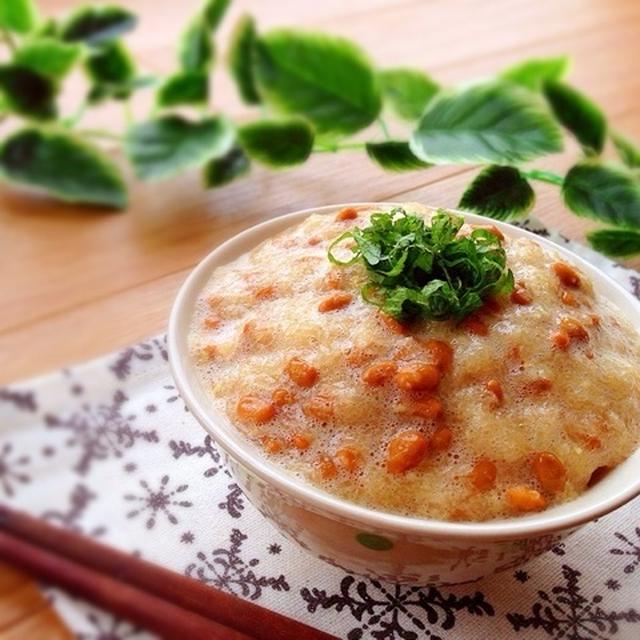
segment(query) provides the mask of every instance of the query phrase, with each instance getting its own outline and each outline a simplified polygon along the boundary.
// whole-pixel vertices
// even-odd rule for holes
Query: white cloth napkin
[[[640,499],[581,530],[564,543],[518,569],[459,588],[419,588],[363,580],[313,558],[282,537],[247,501],[220,459],[219,451],[186,409],[175,388],[168,368],[164,337],[157,337],[106,357],[0,390],[0,499],[56,524],[97,538],[103,542],[268,607],[349,640],[368,638],[376,640],[527,638],[579,640],[640,638]],[[72,630],[83,640],[136,640],[153,636],[54,589],[47,589],[55,605]],[[640,274],[619,267],[582,246],[571,245],[575,251],[590,260],[640,298]],[[536,231],[548,234],[539,224]]]

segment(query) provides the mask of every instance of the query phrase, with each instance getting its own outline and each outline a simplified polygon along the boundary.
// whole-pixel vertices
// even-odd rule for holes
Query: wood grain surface
[[[250,177],[218,190],[203,191],[196,172],[159,184],[140,184],[131,179],[131,205],[126,213],[98,213],[3,188],[0,194],[0,252],[3,277],[0,281],[0,383],[11,382],[90,358],[163,330],[174,294],[192,267],[218,243],[256,222],[301,208],[348,201],[417,200],[434,205],[455,206],[473,170],[445,167],[405,174],[385,174],[360,153],[318,154],[300,168],[274,173],[255,167]],[[523,57],[567,53],[573,57],[572,81],[605,108],[612,126],[640,139],[640,78],[632,64],[640,58],[640,3],[635,0],[365,0],[286,1],[236,0],[220,33],[220,43],[225,42],[235,18],[246,10],[255,15],[261,28],[284,25],[318,28],[353,38],[365,47],[379,66],[409,65],[426,69],[442,83],[453,83],[493,73]],[[146,71],[169,71],[174,63],[174,43],[181,28],[198,5],[197,0],[129,0],[124,2],[141,16],[141,25],[128,41]],[[27,637],[33,640],[70,637],[33,586],[22,575],[0,565],[0,640]],[[556,189],[542,185],[534,214],[571,237],[581,239],[590,225],[564,211]],[[240,103],[228,78],[218,70],[214,76],[214,105],[243,119],[251,115]],[[87,126],[125,127],[121,108],[109,107],[88,119]],[[40,0],[42,12],[56,14],[81,4],[71,0]],[[564,170],[576,152],[570,143],[567,151],[541,165]],[[134,107],[135,117],[144,118],[150,102],[143,97]],[[73,87],[64,100],[71,110],[79,95]]]

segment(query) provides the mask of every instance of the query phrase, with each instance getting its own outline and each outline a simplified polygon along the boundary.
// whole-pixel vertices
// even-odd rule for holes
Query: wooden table
[[[357,151],[337,154],[319,154],[301,168],[276,173],[254,168],[251,177],[218,190],[204,191],[195,172],[161,184],[131,184],[131,205],[127,213],[105,214],[62,205],[4,189],[0,194],[0,254],[2,262],[0,332],[0,384],[87,359],[163,330],[176,289],[200,258],[223,240],[260,220],[310,206],[347,201],[413,200],[453,207],[474,170],[446,167],[405,174],[384,174]],[[269,1],[237,0],[221,32],[221,42],[242,10],[253,12],[262,28],[285,24],[316,28],[351,37],[366,47],[379,66],[410,65],[426,69],[445,84],[493,73],[520,58],[567,53],[574,57],[573,82],[603,105],[613,126],[640,140],[640,78],[633,65],[640,57],[640,3],[632,0],[384,0]],[[70,637],[30,581],[8,567],[0,566],[0,639],[28,637],[33,640]],[[130,38],[130,44],[148,72],[172,68],[176,34],[197,5],[196,1],[129,0],[125,3],[142,15],[141,27]],[[566,213],[554,188],[542,185],[534,214],[572,238],[581,238],[589,224]],[[217,72],[214,81],[215,104],[241,117],[247,116],[228,79]],[[45,12],[59,13],[80,3],[70,0],[41,0],[40,5]],[[575,149],[548,161],[550,168],[566,169]],[[120,110],[108,109],[96,120],[121,125]],[[143,118],[146,107],[138,105],[136,115]]]

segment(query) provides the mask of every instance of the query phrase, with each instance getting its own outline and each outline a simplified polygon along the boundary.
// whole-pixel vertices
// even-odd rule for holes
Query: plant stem
[[[390,139],[390,135],[388,127],[385,121],[380,117],[377,120],[380,126],[383,133],[385,139],[388,140]]]
[[[110,140],[120,142],[122,142],[124,138],[122,135],[115,134],[111,132],[105,130],[99,129],[85,129],[83,130],[79,130],[78,133],[79,134],[86,137],[93,138]]]
[[[88,107],[87,101],[83,101],[78,107],[75,112],[66,118],[62,122],[63,126],[70,128],[75,127],[80,121],[84,115]]]
[[[12,52],[16,51],[17,46],[15,41],[11,33],[7,29],[3,28],[0,31],[0,37],[10,50]]]
[[[314,152],[322,153],[326,152],[330,153],[339,151],[344,150],[354,149],[361,150],[365,148],[365,143],[361,142],[355,142],[351,143],[337,143],[321,145],[316,145],[313,149]]]
[[[126,127],[129,128],[133,123],[134,118],[133,117],[133,113],[131,104],[130,99],[126,99],[123,104],[124,108],[124,112]]]
[[[525,177],[558,186],[562,186],[564,182],[563,176],[549,171],[537,169],[533,169],[526,171],[521,171],[521,174]]]

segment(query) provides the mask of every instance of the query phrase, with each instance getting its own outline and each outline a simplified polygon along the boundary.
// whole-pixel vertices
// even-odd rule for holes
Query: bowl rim
[[[480,541],[522,539],[576,528],[618,508],[640,493],[640,478],[602,498],[575,510],[556,515],[550,510],[527,516],[481,522],[454,522],[406,516],[375,510],[341,499],[294,477],[267,460],[248,454],[248,448],[241,447],[238,442],[218,426],[211,409],[207,410],[201,405],[188,380],[185,363],[191,359],[188,353],[183,353],[180,340],[180,330],[186,319],[187,327],[193,311],[185,307],[200,291],[193,291],[207,273],[207,279],[215,268],[229,262],[217,262],[218,257],[239,245],[247,245],[232,260],[274,235],[313,214],[328,214],[346,207],[392,207],[404,204],[393,202],[353,202],[307,208],[272,218],[247,228],[223,242],[204,257],[191,272],[181,286],[172,306],[167,333],[168,357],[171,371],[179,391],[186,405],[201,425],[230,456],[265,482],[294,497],[312,509],[375,531],[451,540]],[[616,290],[636,306],[638,302],[621,286],[601,270],[562,246],[520,227],[479,215],[446,208],[450,212],[463,216],[468,222],[495,226],[509,235],[530,238],[547,248],[554,250],[609,288]],[[633,453],[616,468],[633,461]]]

